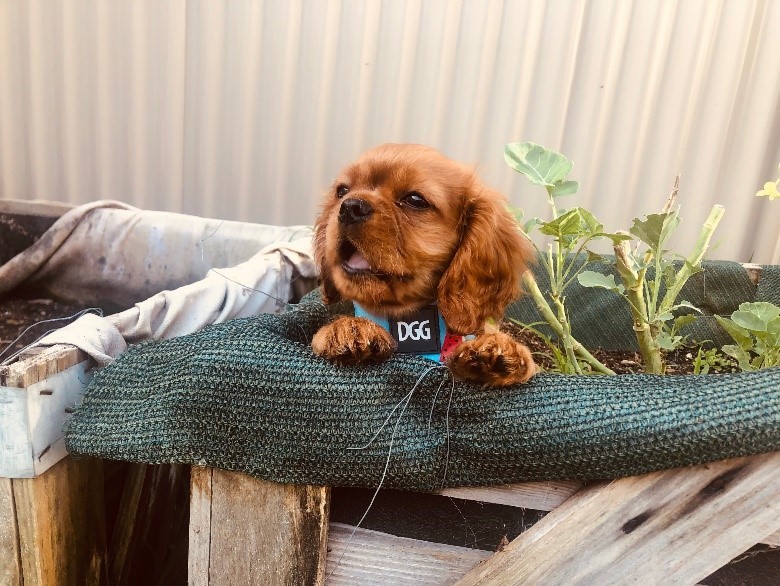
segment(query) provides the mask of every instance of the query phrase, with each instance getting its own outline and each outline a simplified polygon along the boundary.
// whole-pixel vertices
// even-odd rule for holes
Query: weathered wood
[[[241,473],[213,469],[210,473],[194,468],[191,483],[189,584],[193,585],[250,584],[321,584],[324,580],[330,493],[327,487],[278,484],[254,478]]]
[[[209,586],[209,570],[211,550],[212,473],[214,469],[209,467],[199,467],[193,466],[191,471],[190,484],[190,514],[189,537],[188,572],[189,586]]]
[[[30,478],[42,473],[66,455],[64,440],[64,425],[92,377],[91,370],[92,362],[80,351],[70,346],[57,346],[48,348],[32,357],[12,364],[2,370],[4,384],[0,384],[0,476],[11,478]]]
[[[532,509],[542,511],[551,511],[562,504],[584,486],[585,482],[575,481],[559,481],[557,482],[531,482],[496,486],[453,488],[441,490],[438,494],[466,500],[472,500]]]
[[[331,523],[328,549],[327,586],[350,585],[401,585],[405,584],[428,585],[450,585],[467,571],[491,556],[491,552],[400,537],[337,523]]]
[[[23,583],[27,585],[74,584],[107,584],[106,563],[106,547],[102,469],[101,460],[65,458],[41,476],[30,479],[12,479],[14,505],[18,527],[19,545]]]
[[[0,478],[0,586],[22,586],[21,564],[18,531],[14,502],[12,480],[5,478]]]
[[[696,583],[774,531],[780,516],[780,452],[686,468],[663,471],[585,488],[512,542],[507,548],[467,574],[459,584],[514,584],[537,583],[591,584],[644,583]]]
[[[74,346],[57,344],[44,349],[0,368],[0,386],[26,388],[64,370],[89,359],[88,355],[81,350]]]
[[[760,542],[775,547],[780,547],[780,530],[777,530],[768,536],[762,539]]]
[[[760,281],[762,268],[761,264],[749,263],[741,263],[746,272],[749,279],[754,285],[758,285]]]

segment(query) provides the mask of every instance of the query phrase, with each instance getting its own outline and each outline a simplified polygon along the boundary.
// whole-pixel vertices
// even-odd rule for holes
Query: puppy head
[[[387,144],[368,151],[344,169],[326,195],[324,205],[315,225],[315,257],[323,282],[323,296],[326,302],[346,299],[358,302],[372,313],[399,318],[426,304],[437,302],[450,330],[457,333],[477,332],[488,318],[501,316],[505,307],[519,295],[519,278],[530,256],[528,245],[518,231],[500,195],[484,186],[470,169],[445,157],[433,149],[418,145]]]

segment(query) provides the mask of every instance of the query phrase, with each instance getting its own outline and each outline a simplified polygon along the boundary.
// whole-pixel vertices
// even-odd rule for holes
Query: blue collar
[[[405,321],[401,320],[392,320],[370,313],[357,303],[353,302],[356,317],[363,317],[378,324],[392,335],[399,347],[398,354],[414,354],[436,362],[442,362],[442,350],[447,332],[445,321],[435,305],[424,307],[425,315],[422,317],[412,316]],[[426,347],[422,350],[413,350],[421,345]],[[433,340],[429,339],[437,333],[437,339]],[[410,346],[412,350],[403,350]],[[438,323],[428,323],[433,320]]]

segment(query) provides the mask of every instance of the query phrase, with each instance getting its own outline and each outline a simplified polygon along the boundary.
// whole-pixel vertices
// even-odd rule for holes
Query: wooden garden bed
[[[717,576],[706,578],[757,544],[780,547],[780,452],[599,483],[561,482],[528,483],[499,487],[447,489],[437,498],[452,499],[453,505],[470,501],[547,512],[539,522],[487,550],[415,538],[414,526],[401,537],[374,527],[356,527],[330,515],[335,491],[322,487],[273,484],[238,473],[206,468],[170,467],[124,465],[118,497],[108,497],[105,472],[118,464],[92,459],[64,458],[61,422],[89,379],[90,362],[74,347],[58,346],[24,356],[0,371],[0,449],[6,472],[0,479],[0,584],[127,584],[137,582],[139,560],[155,555],[174,557],[183,524],[174,518],[186,497],[177,487],[189,479],[189,584],[327,583],[332,584],[461,584],[673,582],[719,584]],[[185,568],[159,561],[143,582],[177,583],[185,581]],[[12,226],[23,238],[31,238],[28,226],[51,224],[32,213],[17,209],[14,218],[37,217],[35,222]],[[395,515],[404,518],[403,502]]]

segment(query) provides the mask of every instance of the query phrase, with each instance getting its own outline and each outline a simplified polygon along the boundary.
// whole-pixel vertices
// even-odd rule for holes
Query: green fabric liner
[[[695,376],[622,375],[613,377],[540,374],[529,384],[494,391],[451,379],[444,368],[414,356],[397,356],[382,365],[340,368],[314,355],[309,344],[314,333],[336,313],[351,313],[351,304],[323,306],[316,291],[283,314],[232,320],[174,340],[136,345],[96,375],[67,429],[66,442],[70,453],[149,463],[180,462],[242,471],[274,481],[342,486],[362,486],[430,490],[446,486],[487,485],[540,480],[613,478],[780,449],[780,367],[753,373]],[[708,283],[734,281],[754,296],[756,288],[741,282],[737,272],[727,267],[726,276],[710,275]],[[707,294],[719,308],[737,301],[709,285]],[[777,296],[777,271],[770,269],[775,285],[766,290]],[[404,398],[414,389],[405,409]]]

